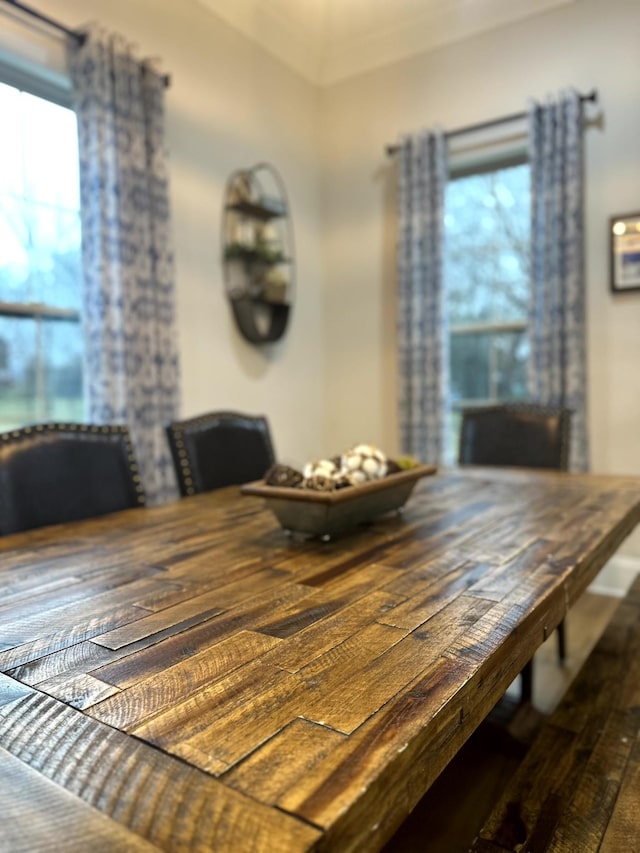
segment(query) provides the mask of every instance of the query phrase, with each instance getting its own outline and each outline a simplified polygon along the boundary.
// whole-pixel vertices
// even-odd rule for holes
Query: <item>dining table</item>
[[[7,536],[0,540],[0,851],[254,851],[258,853],[380,850],[640,520],[640,478],[499,468],[450,468],[420,480],[403,509],[325,540],[287,535],[260,498],[241,494],[237,485],[168,503]]]

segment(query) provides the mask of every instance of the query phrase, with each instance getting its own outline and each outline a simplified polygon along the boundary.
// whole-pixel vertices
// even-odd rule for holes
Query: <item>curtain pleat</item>
[[[445,461],[449,451],[449,334],[443,280],[444,193],[447,171],[446,139],[440,131],[427,131],[402,138],[398,159],[399,234],[398,245],[398,343],[399,381],[399,423],[401,451],[426,462],[441,463]]]
[[[531,103],[529,110],[529,129],[532,193],[532,297],[530,319],[530,337],[531,351],[529,377],[530,395],[542,404],[564,406],[572,410],[570,470],[587,471],[589,455],[586,414],[586,354],[583,201],[583,117],[582,102],[578,93],[570,91],[545,104]]]
[[[87,418],[96,423],[128,423],[149,503],[160,502],[176,495],[175,478],[163,426],[178,415],[179,376],[176,334],[174,264],[171,240],[167,166],[164,142],[164,79],[150,65],[137,61],[122,38],[94,31],[80,47],[72,47],[71,66],[79,139],[84,305]]]

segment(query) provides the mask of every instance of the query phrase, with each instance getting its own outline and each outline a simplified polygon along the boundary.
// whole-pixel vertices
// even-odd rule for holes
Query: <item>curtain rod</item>
[[[83,34],[70,29],[58,22],[38,11],[16,0],[5,0],[3,1],[20,11],[36,19],[50,27],[57,30],[76,42],[81,45],[86,38]]]
[[[86,34],[69,28],[50,17],[27,5],[17,0],[4,0],[4,2],[20,12],[21,12],[56,30],[77,43],[78,45],[82,45],[86,39]],[[164,74],[163,79],[166,88],[170,86],[170,77]]]
[[[445,133],[445,138],[448,139],[470,132],[481,130],[526,118],[528,113],[524,111],[516,113],[490,120],[454,129]],[[597,103],[598,97],[597,90],[595,89],[588,93],[579,95],[582,102],[590,102]],[[385,149],[388,156],[394,155],[401,147],[397,145],[387,145]]]

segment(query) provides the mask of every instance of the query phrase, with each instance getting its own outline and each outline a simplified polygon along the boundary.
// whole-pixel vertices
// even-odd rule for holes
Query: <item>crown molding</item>
[[[318,83],[325,86],[341,82],[356,75],[368,72],[501,27],[523,20],[559,7],[573,4],[578,0],[483,0],[474,3],[467,0],[449,0],[423,5],[420,13],[401,14],[402,3],[398,3],[394,17],[367,32],[363,26],[360,32],[342,40],[329,36],[325,45],[324,58]]]
[[[199,4],[215,14],[229,25],[263,48],[301,76],[316,85],[320,84],[321,75],[322,53],[324,42],[324,0],[318,0],[314,2],[299,3],[294,0],[230,0],[194,0]]]
[[[310,82],[319,86],[329,86],[349,78],[524,19],[564,6],[574,4],[579,0],[394,0],[393,4],[384,0],[305,0],[233,0],[195,0],[269,52]]]

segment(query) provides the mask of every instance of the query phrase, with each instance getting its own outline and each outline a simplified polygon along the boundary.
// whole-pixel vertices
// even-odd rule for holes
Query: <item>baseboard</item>
[[[603,568],[596,579],[589,587],[589,592],[616,597],[623,597],[636,576],[640,571],[640,557],[627,555],[614,555]]]

